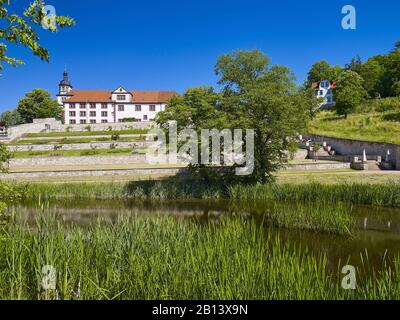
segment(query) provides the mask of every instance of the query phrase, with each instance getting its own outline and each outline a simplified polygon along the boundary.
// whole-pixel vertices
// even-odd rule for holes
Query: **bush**
[[[99,154],[99,151],[97,150],[85,150],[80,152],[80,156],[90,156]]]
[[[371,100],[370,103],[371,109],[376,111],[379,112],[385,112],[395,110],[400,110],[400,97],[391,97],[393,98],[388,98]]]

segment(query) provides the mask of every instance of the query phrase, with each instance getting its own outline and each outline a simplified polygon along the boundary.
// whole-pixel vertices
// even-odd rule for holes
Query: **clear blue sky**
[[[75,89],[113,89],[120,85],[132,90],[175,90],[182,93],[185,88],[200,85],[215,85],[214,65],[219,55],[237,49],[259,49],[271,57],[272,63],[286,65],[294,71],[299,83],[303,82],[311,65],[317,60],[326,59],[332,64],[344,64],[358,54],[364,59],[376,54],[385,53],[392,49],[394,42],[400,39],[400,0],[300,1],[296,0],[276,1],[246,0],[194,0],[146,1],[118,0],[111,1],[95,0],[48,0],[47,3],[55,6],[58,14],[69,15],[77,21],[77,27],[54,34],[41,33],[42,44],[49,49],[51,56],[50,64],[41,61],[26,49],[9,47],[11,53],[24,60],[27,64],[16,68],[6,67],[0,79],[0,111],[15,107],[18,101],[27,92],[37,87],[45,89],[55,95],[65,65],[67,65]],[[353,4],[357,10],[357,31],[346,31],[341,28],[341,7],[347,4]],[[15,0],[18,5],[26,1]]]

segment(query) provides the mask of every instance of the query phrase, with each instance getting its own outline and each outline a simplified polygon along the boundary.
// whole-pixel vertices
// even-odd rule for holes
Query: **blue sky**
[[[113,89],[120,85],[132,90],[174,90],[182,93],[186,88],[201,85],[217,85],[213,67],[219,55],[238,49],[260,49],[271,58],[273,64],[286,65],[295,72],[299,83],[304,80],[310,67],[315,61],[325,59],[332,64],[344,64],[358,54],[364,59],[376,54],[385,53],[392,49],[394,42],[400,39],[400,0],[301,1],[289,0],[283,1],[239,0],[194,0],[146,1],[118,0],[111,1],[97,0],[48,0],[47,3],[55,6],[58,14],[69,15],[77,21],[76,27],[53,34],[40,31],[42,43],[49,49],[52,61],[48,64],[31,55],[27,49],[10,47],[9,53],[24,60],[27,64],[17,68],[5,67],[0,78],[0,111],[15,107],[22,96],[34,88],[43,88],[56,95],[58,83],[61,79],[64,65],[68,66],[70,77],[76,89]],[[357,8],[357,30],[343,30],[341,26],[341,8],[348,3]],[[14,0],[20,6],[27,1]]]

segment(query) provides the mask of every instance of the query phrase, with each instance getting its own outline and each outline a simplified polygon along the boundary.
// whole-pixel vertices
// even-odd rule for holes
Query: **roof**
[[[113,102],[111,98],[113,91],[109,90],[71,90],[67,95],[71,97],[66,101],[79,103],[80,102],[99,102],[97,103],[106,102]],[[165,103],[169,99],[174,96],[178,95],[178,93],[174,91],[131,91],[127,93],[133,94],[133,99],[132,103]]]
[[[312,83],[312,89],[318,89],[321,82],[324,81],[328,81],[326,80],[321,80],[320,82],[316,82]],[[336,81],[334,80],[329,80],[331,85],[332,89],[336,89]]]

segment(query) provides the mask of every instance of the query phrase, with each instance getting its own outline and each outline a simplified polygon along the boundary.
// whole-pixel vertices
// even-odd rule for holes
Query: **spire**
[[[69,79],[68,70],[67,72],[67,67],[65,66],[63,74],[63,80],[61,81],[59,85],[60,87],[63,86],[71,87],[72,89],[72,85]]]

